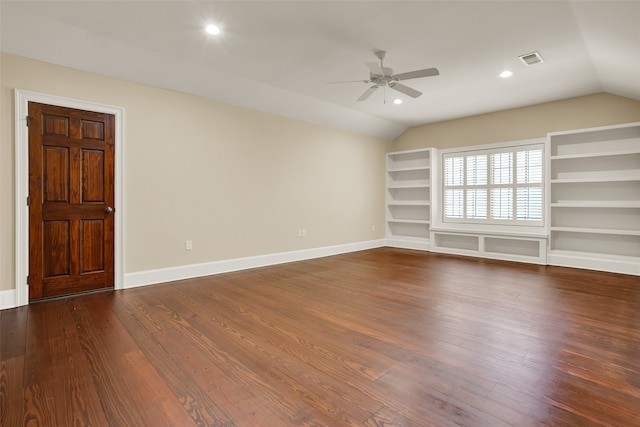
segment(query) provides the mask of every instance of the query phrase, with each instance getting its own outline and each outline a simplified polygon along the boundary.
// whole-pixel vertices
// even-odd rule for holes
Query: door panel
[[[104,263],[103,244],[96,244],[104,241],[104,221],[100,220],[82,220],[80,233],[81,237],[81,259],[80,257],[81,264],[80,273],[87,273],[104,270]]]
[[[104,140],[104,123],[100,122],[93,121],[87,120],[81,120],[81,128],[82,138],[100,140],[100,141]]]
[[[69,177],[70,173],[69,168],[69,149],[66,147],[57,147],[45,146],[43,149],[43,186],[44,190],[43,201],[48,202],[69,202]]]
[[[114,287],[114,213],[106,213],[106,208],[114,206],[114,115],[104,114],[29,102],[29,191],[30,195],[29,218],[29,280],[29,300],[33,300]]]
[[[82,186],[82,202],[85,203],[93,202],[100,203],[104,203],[104,183],[103,179],[104,173],[104,154],[102,151],[94,150],[82,150],[82,174],[81,178]]]
[[[43,126],[43,136],[46,135],[48,136],[53,135],[62,135],[68,138],[69,134],[69,121],[68,117],[59,117],[47,114],[42,114]]]
[[[47,278],[66,275],[70,275],[70,221],[47,221],[43,223],[43,252],[47,254],[43,259],[43,279]]]

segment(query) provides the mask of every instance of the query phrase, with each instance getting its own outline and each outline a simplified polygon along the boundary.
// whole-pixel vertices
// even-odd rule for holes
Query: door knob
[[[105,210],[106,215],[107,214],[110,214],[114,212],[114,209],[112,207],[108,206]]]

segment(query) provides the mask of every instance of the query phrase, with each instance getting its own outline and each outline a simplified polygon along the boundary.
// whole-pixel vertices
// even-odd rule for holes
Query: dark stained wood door
[[[29,286],[29,299],[35,300],[114,287],[114,131],[115,119],[113,115],[35,103],[29,103]]]

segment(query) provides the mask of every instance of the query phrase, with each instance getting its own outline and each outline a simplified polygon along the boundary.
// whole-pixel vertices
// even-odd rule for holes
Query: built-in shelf
[[[561,200],[556,202],[553,202],[549,205],[552,207],[581,207],[604,208],[640,208],[640,200],[636,201],[614,201],[602,200],[598,201],[590,200],[579,200],[571,201],[569,200],[565,201]]]
[[[431,250],[435,252],[514,261],[541,264],[546,264],[546,235],[541,232],[525,236],[511,232],[504,234],[493,234],[489,231],[478,230],[473,232],[449,231],[438,229],[431,229]]]
[[[548,192],[549,241],[547,261],[554,265],[595,269],[640,275],[640,123],[620,125],[548,134],[550,178]]]
[[[640,174],[631,174],[633,175],[619,176],[603,176],[593,177],[571,178],[551,179],[549,183],[556,184],[562,184],[585,183],[614,182],[635,181],[640,181]]]
[[[387,244],[391,246],[414,249],[429,250],[429,229],[431,218],[431,170],[433,158],[433,149],[420,149],[388,153],[386,157],[387,219]]]
[[[393,201],[388,203],[389,206],[429,206],[430,204],[431,203],[427,201],[418,200],[414,201]]]
[[[397,219],[389,219],[388,222],[391,223],[397,223],[416,224],[426,224],[426,225],[430,224],[430,221],[425,220],[421,220],[403,219],[405,220]]]
[[[439,210],[439,202],[430,186],[440,178],[432,175],[438,169],[436,159],[437,149],[423,149],[388,153],[386,159],[386,178],[387,244],[391,246],[470,256],[607,271],[628,274],[640,275],[640,123],[620,125],[553,133],[548,134],[545,165],[546,185],[546,205],[545,225],[540,227],[483,226],[459,224],[448,226],[433,218],[432,209]]]
[[[392,173],[396,172],[400,172],[421,171],[425,171],[430,169],[430,167],[428,166],[416,166],[412,167],[395,167],[388,169],[388,172]]]
[[[586,259],[584,251],[577,251],[565,250],[553,249],[549,251],[549,256],[559,257],[574,258],[579,258]],[[622,260],[628,262],[634,262],[637,258],[633,256],[617,255],[613,255],[598,253],[598,259],[607,262],[614,262]],[[640,264],[638,267],[640,268]]]
[[[574,257],[585,259],[604,259],[613,260],[623,257],[620,261],[628,262],[631,258],[634,262],[627,268],[635,268],[640,265],[638,258],[640,257],[640,235],[594,233],[589,231],[555,231],[551,230],[550,251],[568,251],[574,253]],[[632,273],[629,271],[617,271],[623,273]]]
[[[636,236],[640,236],[640,230],[619,229],[601,228],[572,227],[551,227],[550,230],[553,231],[560,231],[578,233],[608,234],[613,235],[621,235]]]
[[[579,159],[599,157],[611,157],[628,155],[635,154],[640,154],[640,148],[636,147],[632,149],[613,151],[609,151],[586,153],[582,153],[550,156],[550,160],[556,160]]]
[[[426,184],[408,184],[410,185],[404,184],[393,184],[386,187],[389,189],[426,189],[430,188],[430,186]]]

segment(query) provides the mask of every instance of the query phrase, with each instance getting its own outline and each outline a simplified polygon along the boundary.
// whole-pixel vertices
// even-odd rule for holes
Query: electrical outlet
[[[371,225],[371,230],[373,233],[376,229],[375,225]]]
[[[306,237],[307,235],[307,231],[306,229],[302,229],[302,237]]]
[[[192,240],[186,240],[185,243],[185,250],[188,251],[192,250],[193,249]]]

